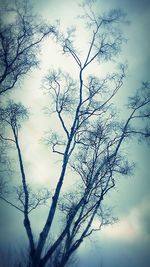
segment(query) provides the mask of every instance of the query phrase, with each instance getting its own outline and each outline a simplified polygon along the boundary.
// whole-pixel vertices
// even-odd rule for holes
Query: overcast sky
[[[89,241],[81,247],[80,253],[80,260],[77,267],[85,266],[90,267],[90,266],[97,267],[102,263],[102,267],[135,267],[149,267],[150,258],[148,249],[150,246],[150,198],[149,189],[150,185],[149,176],[149,151],[146,145],[133,142],[130,147],[129,158],[136,162],[136,168],[133,177],[122,179],[118,182],[116,190],[110,195],[108,200],[114,207],[114,213],[119,218],[119,222],[115,225],[107,227],[99,233],[95,235],[93,241]],[[12,96],[16,100],[23,100],[27,106],[31,106],[31,118],[24,128],[23,139],[22,144],[28,175],[32,180],[31,182],[40,184],[44,183],[50,185],[49,176],[53,177],[57,174],[50,165],[49,153],[44,146],[40,145],[39,141],[43,134],[50,127],[49,122],[45,116],[41,111],[47,100],[41,89],[41,79],[49,67],[59,67],[63,66],[64,69],[70,69],[71,73],[75,71],[70,63],[69,59],[64,59],[59,50],[49,39],[43,47],[41,69],[30,74],[30,77],[24,81],[23,90],[17,88]],[[97,10],[100,12],[111,8],[120,7],[126,12],[130,21],[130,25],[125,28],[125,37],[129,40],[124,46],[119,60],[127,60],[129,68],[127,75],[127,79],[122,89],[122,92],[118,98],[118,102],[124,103],[127,95],[131,94],[139,86],[141,81],[149,79],[150,59],[149,49],[150,37],[149,31],[150,25],[149,17],[150,15],[150,0],[97,0]],[[74,20],[80,11],[78,4],[82,1],[64,0],[31,0],[35,9],[44,19],[52,21],[59,19],[64,28],[72,23],[78,27],[78,20]],[[0,222],[3,228],[3,236],[1,244],[6,240],[6,232],[14,236],[16,235],[16,228],[21,229],[20,223],[16,222],[15,219],[18,214],[14,212],[12,216],[7,213],[8,219],[10,215],[12,222],[10,226],[9,222],[4,226],[5,217]],[[78,44],[84,42],[84,36],[81,35]],[[41,161],[42,156],[43,162],[37,166],[37,162]],[[40,222],[41,215],[37,215],[39,220]]]

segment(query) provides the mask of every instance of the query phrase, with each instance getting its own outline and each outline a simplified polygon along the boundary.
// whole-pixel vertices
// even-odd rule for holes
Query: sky
[[[112,192],[108,198],[108,203],[112,203],[114,210],[114,214],[120,219],[115,225],[106,227],[101,231],[93,236],[93,239],[88,240],[82,246],[78,253],[79,257],[77,267],[85,266],[102,267],[117,267],[122,266],[135,267],[149,267],[150,257],[148,249],[150,246],[150,197],[149,190],[150,186],[149,159],[149,150],[146,144],[134,142],[129,146],[129,159],[133,160],[136,164],[136,168],[132,177],[120,179],[114,192]],[[30,182],[39,186],[43,184],[51,186],[53,178],[56,174],[56,170],[51,164],[49,156],[50,152],[46,150],[42,143],[41,138],[51,125],[48,118],[41,112],[45,104],[48,100],[41,87],[41,80],[49,68],[54,67],[61,67],[65,70],[69,70],[73,76],[76,71],[69,58],[65,59],[61,54],[58,46],[54,45],[52,41],[48,40],[43,45],[41,57],[41,65],[40,69],[31,73],[24,81],[22,91],[18,86],[10,97],[18,101],[23,99],[25,104],[31,108],[31,119],[25,124],[22,136],[22,146],[24,154],[25,165]],[[128,41],[123,47],[119,60],[127,60],[128,64],[127,78],[123,86],[122,91],[118,97],[118,101],[122,106],[126,101],[128,95],[132,94],[139,85],[142,80],[148,80],[149,76],[150,62],[149,44],[150,40],[149,30],[150,24],[149,18],[150,14],[150,1],[146,0],[141,1],[139,0],[106,0],[97,0],[97,11],[106,11],[111,8],[120,7],[127,13],[127,17],[131,24],[125,28],[125,37]],[[82,1],[64,0],[32,0],[35,11],[46,20],[52,22],[59,19],[63,28],[73,25],[81,27],[76,19],[80,9],[78,5]],[[8,244],[11,241],[6,236],[11,236],[18,242],[19,238],[24,236],[21,224],[21,217],[17,212],[10,210],[1,217],[0,223],[3,234],[1,236],[1,247]],[[37,228],[42,226],[45,216],[45,210],[41,211],[33,218],[33,224],[38,218],[39,226]],[[81,45],[86,39],[80,28],[78,45]],[[52,121],[53,126],[57,129],[57,125]],[[2,211],[4,212],[5,205],[2,203],[3,207]],[[37,161],[42,163],[37,166]],[[103,72],[107,71],[104,66]],[[18,219],[16,222],[16,215]]]

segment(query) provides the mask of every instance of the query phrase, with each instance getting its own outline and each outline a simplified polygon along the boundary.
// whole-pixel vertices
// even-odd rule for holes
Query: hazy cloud
[[[130,11],[134,13],[142,13],[149,8],[150,8],[150,1],[148,0],[131,0],[133,1],[129,0],[108,0],[107,2],[112,6],[113,4],[120,7],[121,8],[125,8]],[[100,1],[101,3],[101,0]]]

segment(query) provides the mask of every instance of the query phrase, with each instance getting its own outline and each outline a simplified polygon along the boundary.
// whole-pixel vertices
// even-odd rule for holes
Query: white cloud
[[[134,241],[139,238],[140,239],[142,238],[143,241],[150,240],[150,196],[146,196],[140,204],[132,209],[128,215],[129,216],[124,217],[117,223],[113,225],[108,226],[104,228],[103,227],[102,233],[103,237],[105,237],[111,239],[126,241]]]

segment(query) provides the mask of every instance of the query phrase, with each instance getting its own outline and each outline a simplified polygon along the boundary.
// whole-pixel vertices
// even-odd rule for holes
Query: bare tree
[[[41,22],[36,16],[32,14],[32,9],[28,2],[29,1],[16,1],[16,5],[11,4],[7,5],[3,4],[0,11],[1,16],[0,21],[0,93],[1,95],[10,90],[16,85],[17,81],[30,71],[32,68],[37,67],[38,63],[38,55],[40,50],[40,44],[46,37],[54,32],[54,27]]]
[[[12,202],[7,196],[7,192],[1,190],[0,194],[0,198],[4,201],[24,214],[24,226],[26,230],[27,235],[30,241],[30,246],[31,254],[32,254],[34,250],[34,246],[33,235],[30,224],[29,215],[30,212],[35,209],[40,205],[42,205],[46,203],[46,202],[50,197],[48,190],[40,190],[40,191],[36,193],[32,192],[32,191],[27,183],[22,156],[21,150],[19,142],[19,133],[21,126],[21,121],[28,118],[28,112],[21,103],[16,104],[11,101],[9,101],[6,107],[7,108],[0,108],[0,119],[1,123],[3,126],[3,130],[5,133],[5,128],[7,125],[11,129],[12,135],[12,137],[7,138],[3,137],[3,134],[0,136],[3,141],[5,141],[13,143],[16,148],[17,153],[19,161],[19,164],[21,176],[21,186],[17,186],[15,189],[16,194],[17,198],[19,201],[19,205]],[[3,186],[2,184],[2,188],[4,188]],[[30,194],[30,199],[29,197]]]
[[[123,148],[124,142],[133,136],[137,136],[147,139],[150,135],[150,131],[147,124],[147,120],[150,116],[148,105],[150,101],[149,86],[148,82],[142,83],[141,87],[134,96],[129,98],[128,109],[128,115],[124,121],[120,120],[115,106],[113,101],[117,93],[122,86],[125,76],[126,66],[121,64],[117,73],[113,72],[102,79],[91,74],[87,77],[88,66],[96,61],[100,62],[110,60],[117,55],[120,51],[123,38],[120,29],[121,22],[124,22],[125,16],[120,10],[112,10],[108,14],[98,15],[93,11],[91,4],[86,4],[84,18],[87,22],[90,29],[90,41],[87,49],[85,58],[83,60],[77,51],[74,46],[73,38],[74,34],[72,29],[68,31],[66,36],[58,31],[56,37],[57,42],[62,46],[63,53],[71,56],[78,69],[78,79],[74,80],[68,73],[53,70],[45,77],[46,88],[50,95],[50,109],[57,117],[61,127],[60,134],[53,131],[47,139],[47,143],[52,147],[52,151],[57,154],[62,163],[60,173],[57,184],[52,197],[46,221],[36,243],[34,239],[30,223],[29,212],[37,205],[32,203],[32,208],[31,205],[32,195],[28,187],[19,141],[20,119],[27,117],[27,110],[20,104],[9,103],[7,107],[1,109],[1,121],[6,125],[10,127],[14,137],[1,137],[6,141],[13,142],[17,149],[22,180],[21,190],[17,192],[19,199],[23,205],[23,209],[11,203],[11,205],[23,212],[24,216],[24,224],[28,238],[30,247],[30,261],[29,266],[35,267],[54,266],[66,266],[69,260],[84,240],[94,232],[100,230],[102,226],[113,222],[115,219],[110,216],[110,209],[105,207],[104,202],[105,196],[116,186],[116,178],[121,175],[129,175],[132,170],[132,164],[128,162]],[[48,235],[53,233],[53,225],[56,215],[58,212],[63,224],[59,232],[46,249],[45,248]],[[69,192],[62,192],[63,184],[67,176],[75,180],[77,188]],[[100,223],[94,226],[94,220],[97,218]],[[70,113],[69,120],[67,118],[68,112]]]

